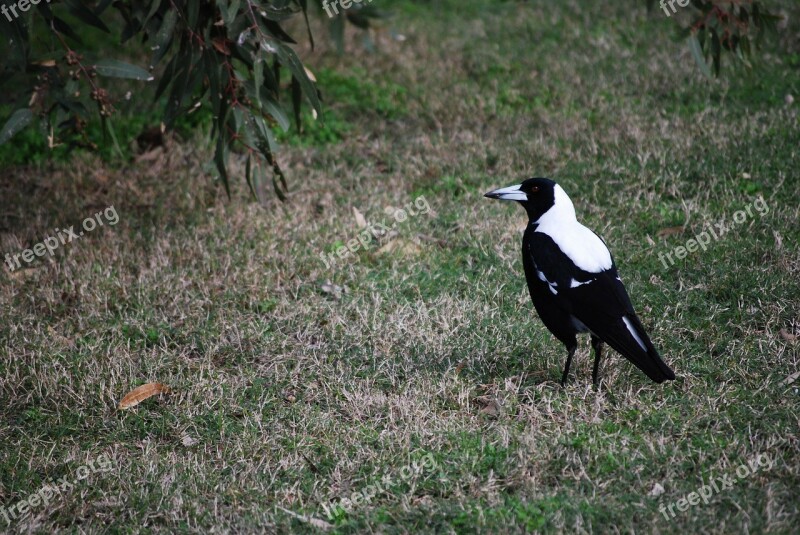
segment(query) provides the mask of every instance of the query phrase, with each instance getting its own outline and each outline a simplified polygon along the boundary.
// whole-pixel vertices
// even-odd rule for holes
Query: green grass
[[[447,1],[393,3],[392,27],[373,32],[373,52],[352,36],[342,57],[326,42],[302,55],[324,89],[324,123],[304,115],[304,134],[283,133],[280,162],[289,171],[290,203],[254,204],[242,179],[235,182],[231,201],[213,180],[204,125],[191,124],[146,161],[80,153],[52,161],[34,157],[32,137],[20,136],[0,156],[6,167],[0,185],[0,255],[14,254],[112,204],[121,216],[118,226],[100,228],[22,271],[0,270],[0,504],[5,509],[104,454],[113,461],[111,471],[94,473],[60,497],[7,527],[0,510],[0,532],[133,532],[529,533],[534,532],[795,533],[799,526],[800,451],[797,440],[798,370],[800,328],[798,177],[799,105],[786,105],[786,95],[800,95],[797,6],[784,2],[790,25],[752,73],[724,68],[722,79],[708,82],[700,75],[670,19],[605,3]],[[604,361],[605,390],[593,390],[588,340],[583,340],[567,388],[558,386],[565,352],[536,317],[525,287],[519,250],[525,214],[518,207],[483,199],[483,192],[530,176],[552,176],[570,193],[581,221],[605,237],[642,320],[679,379],[657,386],[613,351]],[[352,209],[357,208],[369,223],[393,224],[390,207],[402,207],[422,195],[432,207],[329,270],[320,258],[361,233]],[[716,221],[727,219],[762,195],[769,210],[665,269],[660,259]],[[667,520],[660,511],[761,453],[775,460],[773,465]],[[359,492],[429,454],[437,464],[329,520],[322,507]],[[173,392],[122,412],[116,405],[134,387],[153,381],[165,382]],[[133,105],[117,132],[121,140],[158,119],[150,103]],[[658,231],[678,225],[684,232],[661,237]]]

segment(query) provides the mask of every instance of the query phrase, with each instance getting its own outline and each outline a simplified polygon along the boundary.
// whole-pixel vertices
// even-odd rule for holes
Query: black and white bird
[[[649,338],[635,312],[625,288],[618,275],[614,261],[604,241],[592,231],[577,221],[574,206],[564,190],[555,182],[546,178],[530,178],[517,185],[494,190],[485,194],[489,198],[519,202],[527,211],[529,222],[524,234],[522,245],[523,264],[531,298],[538,314],[545,325],[566,347],[568,354],[562,378],[562,386],[566,382],[573,356],[577,348],[576,334],[589,332],[595,355],[592,379],[597,386],[602,346],[606,343],[629,360],[656,383],[676,379],[673,371],[662,360]]]

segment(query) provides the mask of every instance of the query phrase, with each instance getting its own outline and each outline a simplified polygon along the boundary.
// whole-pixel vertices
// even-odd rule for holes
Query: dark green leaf
[[[151,81],[155,78],[148,71],[139,67],[117,60],[106,59],[98,61],[92,65],[99,75],[118,78],[132,79],[144,81]]]
[[[291,85],[292,105],[294,114],[295,122],[298,132],[302,132],[301,112],[302,94],[300,83],[294,75],[292,78]]]
[[[165,69],[159,81],[156,92],[155,91],[154,101],[157,101],[169,85],[176,73],[177,67],[177,61],[178,55],[174,55]]]
[[[67,23],[58,17],[54,16],[50,22],[52,28],[59,33],[63,34],[71,38],[77,42],[77,43],[82,44],[82,40],[80,38],[72,29]]]
[[[721,59],[721,46],[719,37],[715,29],[712,28],[711,33],[712,31],[711,52],[714,70],[715,75],[718,76],[719,75]]]
[[[278,50],[278,56],[282,64],[288,67],[297,81],[300,85],[304,94],[318,114],[321,115],[322,111],[317,89],[314,84],[309,78],[304,66],[297,56],[294,50],[282,43],[276,43]]]
[[[257,196],[252,182],[251,175],[252,168],[251,163],[251,156],[252,155],[248,154],[246,163],[245,178],[251,193],[257,200]]]
[[[230,199],[230,190],[229,177],[227,168],[229,155],[229,148],[224,131],[220,131],[217,142],[214,160],[227,194]]]
[[[171,89],[166,108],[165,118],[165,122],[171,129],[176,118],[184,111],[182,108],[187,98],[191,96],[194,87],[198,85],[202,79],[203,71],[201,63],[202,58],[201,53],[194,48],[187,48],[189,53],[180,53],[177,62],[182,68],[176,77]]]
[[[743,37],[740,42],[740,48],[742,53],[742,57],[749,66],[749,60],[751,56],[751,52],[750,43],[749,39],[747,37]]]
[[[209,81],[209,89],[213,113],[216,115],[220,114],[222,100],[221,89],[221,67],[215,60],[214,53],[206,53],[204,56],[205,71]]]
[[[288,33],[284,31],[278,23],[274,21],[266,20],[268,21],[264,21],[264,25],[271,35],[284,42],[295,44],[297,43]]]
[[[114,1],[112,0],[101,0],[98,4],[95,10],[95,14],[99,16],[103,14],[103,13],[107,8]]]
[[[335,17],[332,21],[330,25],[330,33],[339,54],[343,54],[344,50],[344,39],[345,25],[343,17]]]
[[[110,137],[113,143],[115,150],[120,157],[124,157],[124,156],[111,122],[108,117],[102,117],[102,123],[104,134],[104,136],[106,132]]]
[[[237,15],[240,7],[241,0],[232,0],[229,5],[227,9],[221,9],[222,14],[225,18],[225,22],[228,26],[233,22]]]
[[[31,110],[27,108],[16,110],[11,116],[0,131],[0,144],[3,144],[13,137],[17,133],[26,127],[33,120],[33,114]]]
[[[148,21],[155,15],[159,8],[161,4],[161,0],[153,0],[151,6],[150,10],[144,20],[144,21],[143,25],[146,26]]]
[[[263,118],[257,116],[253,116],[253,123],[256,127],[257,143],[258,148],[264,156],[270,163],[274,162],[274,153],[277,152],[278,147],[272,131]]]
[[[287,3],[287,5],[281,7],[279,6],[274,6],[268,3],[262,3],[259,11],[261,11],[264,18],[275,21],[282,21],[290,18],[299,11]]]
[[[283,202],[287,201],[287,196],[285,190],[281,186],[281,184],[285,185],[285,178],[282,172],[275,172],[275,169],[273,169],[273,184],[274,190],[279,199]],[[278,181],[279,177],[281,181],[280,185]]]
[[[261,104],[261,87],[264,81],[263,70],[264,64],[262,59],[259,57],[257,57],[254,62],[253,69],[253,82],[255,93],[255,100],[260,107]]]
[[[273,75],[275,82],[276,94],[276,98],[280,99],[280,84],[281,76],[280,61],[276,58],[273,64],[273,70],[272,68]]]
[[[707,63],[704,58],[701,46],[696,33],[690,36],[688,40],[689,47],[692,54],[702,73],[710,79],[712,76]]]
[[[161,26],[154,39],[154,53],[151,62],[151,66],[156,66],[169,50],[173,39],[174,32],[178,17],[178,12],[174,9],[169,9],[165,14]]]
[[[24,71],[28,62],[28,57],[30,54],[30,46],[28,33],[25,25],[23,19],[16,19],[13,21],[7,21],[5,17],[0,17],[0,31],[5,38],[8,47],[10,57],[18,70]]]
[[[111,33],[110,30],[97,15],[80,2],[77,0],[65,0],[68,11],[81,21],[89,25],[99,29],[107,33]]]
[[[285,132],[289,130],[290,126],[290,121],[280,104],[267,95],[262,95],[262,103],[265,111],[276,120],[280,128]]]
[[[315,45],[312,32],[310,26],[308,15],[308,11],[307,0],[298,0],[303,14],[308,36],[310,43],[312,51],[315,49]]]
[[[57,101],[61,107],[65,110],[77,115],[84,116],[88,115],[88,111],[82,102],[78,100],[73,100],[69,98],[65,98],[57,97]]]
[[[189,27],[194,28],[197,26],[197,22],[199,17],[199,13],[201,2],[197,1],[190,1],[186,3],[187,5],[187,16],[186,16]]]

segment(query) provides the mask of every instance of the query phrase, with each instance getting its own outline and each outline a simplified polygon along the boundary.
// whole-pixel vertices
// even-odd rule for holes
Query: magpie
[[[576,334],[589,332],[595,356],[593,371],[593,383],[597,386],[602,349],[604,342],[629,360],[656,383],[675,379],[674,373],[661,358],[649,338],[634,310],[627,292],[619,276],[612,256],[603,240],[591,230],[578,222],[573,204],[564,190],[555,182],[546,178],[530,178],[517,185],[496,189],[485,194],[489,198],[519,202],[526,210],[529,220],[522,242],[523,265],[530,295],[539,317],[551,333],[566,346],[568,353],[561,383],[566,383],[573,356],[577,348]]]

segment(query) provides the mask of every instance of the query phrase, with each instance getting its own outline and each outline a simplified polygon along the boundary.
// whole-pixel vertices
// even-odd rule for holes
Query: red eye
[[[537,186],[532,186],[530,190],[530,193],[534,193],[532,194],[538,193],[540,188]]]

